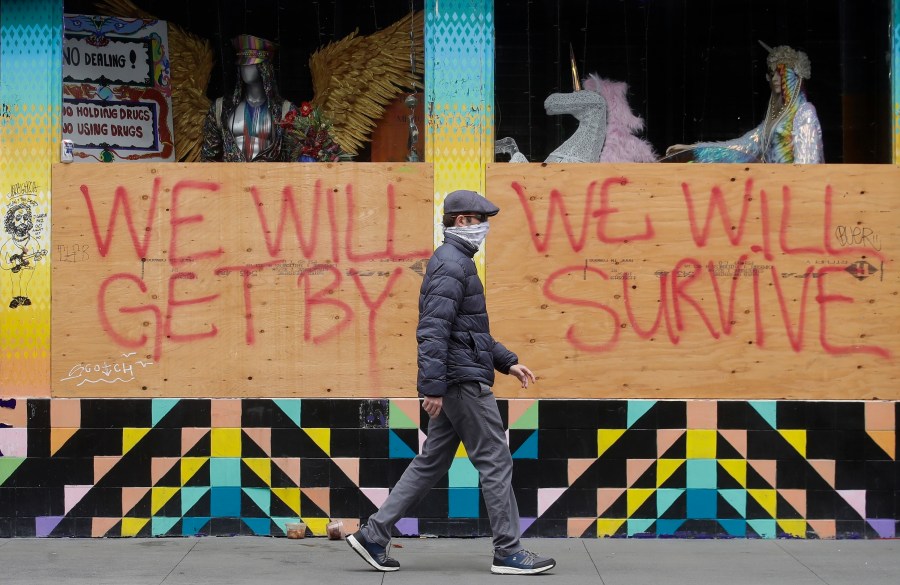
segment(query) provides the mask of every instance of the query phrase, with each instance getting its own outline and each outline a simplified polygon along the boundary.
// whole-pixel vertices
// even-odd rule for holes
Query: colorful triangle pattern
[[[838,538],[849,529],[870,537],[895,538],[895,519],[883,517],[883,494],[860,483],[860,465],[839,458],[823,439],[850,452],[865,454],[867,478],[890,477],[896,465],[895,403],[816,405],[817,412],[847,408],[847,420],[865,420],[865,428],[831,430],[805,424],[815,417],[796,413],[800,407],[785,408],[780,401],[706,401],[689,410],[685,401],[577,401],[568,412],[545,400],[500,400],[507,421],[516,481],[533,487],[522,489],[519,503],[523,529],[535,536],[560,529],[559,536],[675,536],[713,533],[733,537]],[[323,404],[303,410],[299,399],[263,401],[247,401],[252,417],[234,401],[200,415],[186,410],[195,400],[149,398],[124,424],[108,431],[113,445],[91,445],[79,428],[62,426],[44,430],[41,440],[51,457],[80,457],[80,449],[93,449],[89,473],[61,479],[59,515],[35,517],[34,535],[61,536],[80,523],[94,536],[149,536],[230,533],[281,534],[287,522],[304,519],[312,534],[323,534],[331,518],[357,524],[384,503],[399,474],[422,447],[428,431],[416,399],[381,400],[390,416],[381,423],[363,420],[364,400],[342,409],[342,415],[317,416]],[[451,466],[449,488],[436,491],[437,509],[450,510],[453,523],[479,522],[479,476],[461,444]],[[0,487],[26,485],[34,473],[28,457],[5,455],[0,458]],[[77,414],[92,412],[92,399],[81,399],[79,413],[71,405],[53,410],[60,424],[78,424]],[[836,517],[809,517],[823,495],[831,501]],[[403,534],[414,534],[434,520],[426,517],[404,519]],[[13,453],[29,449],[14,431],[0,437]],[[251,426],[218,426],[208,412],[217,412],[222,424]],[[699,421],[700,428],[686,428],[685,420]],[[75,523],[67,519],[87,516],[91,522]],[[584,415],[594,407],[598,417]],[[680,419],[682,426],[664,426]],[[114,409],[108,400],[100,408]],[[187,416],[191,424],[178,425]]]

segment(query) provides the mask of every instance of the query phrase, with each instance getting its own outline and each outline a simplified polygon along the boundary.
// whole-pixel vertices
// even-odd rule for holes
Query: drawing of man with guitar
[[[47,254],[47,250],[41,250],[39,244],[31,235],[31,231],[34,226],[31,209],[26,203],[18,203],[10,207],[5,214],[4,223],[4,229],[11,237],[5,241],[0,249],[0,269],[9,270],[12,283],[12,299],[8,307],[13,308],[31,305],[31,301],[27,293],[29,283],[34,273],[35,263]]]

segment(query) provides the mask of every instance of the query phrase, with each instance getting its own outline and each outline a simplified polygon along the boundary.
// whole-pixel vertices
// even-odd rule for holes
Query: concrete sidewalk
[[[221,585],[262,584],[361,584],[470,585],[521,580],[530,578],[490,575],[491,547],[490,539],[395,539],[392,554],[402,565],[400,572],[383,574],[370,569],[344,542],[312,537],[300,540],[254,537],[208,537],[204,538],[128,539],[0,539],[0,582],[4,585],[84,584]],[[684,585],[700,583],[738,585],[790,584],[795,585],[895,585],[900,582],[900,540],[847,541],[793,540],[524,539],[526,548],[557,559],[557,568],[536,578],[548,583],[620,585]]]

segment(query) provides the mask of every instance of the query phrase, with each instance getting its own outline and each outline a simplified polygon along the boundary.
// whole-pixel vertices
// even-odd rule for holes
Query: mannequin
[[[753,162],[811,164],[824,162],[821,126],[817,117],[815,108],[806,98],[805,83],[811,76],[811,66],[806,54],[786,46],[780,46],[773,49],[761,43],[769,53],[767,60],[768,70],[767,78],[771,91],[766,117],[761,124],[743,136],[729,141],[699,143],[692,145],[675,144],[667,149],[667,159],[690,159],[691,153],[695,162]]]
[[[248,162],[275,161],[289,161],[295,137],[285,132],[281,122],[289,112],[297,110],[291,103],[281,97],[278,91],[271,62],[276,46],[269,41],[249,35],[241,35],[233,39],[240,82],[231,95],[219,98],[212,103],[204,123],[204,142],[201,153],[201,161]]]

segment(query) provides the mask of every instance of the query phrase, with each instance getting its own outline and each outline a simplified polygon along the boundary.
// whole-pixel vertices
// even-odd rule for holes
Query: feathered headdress
[[[801,78],[807,80],[811,78],[811,63],[806,53],[794,49],[785,45],[779,46],[772,48],[759,40],[760,45],[767,50],[768,54],[767,59],[767,65],[770,70],[774,70],[779,64],[783,64],[787,68],[792,70]]]

